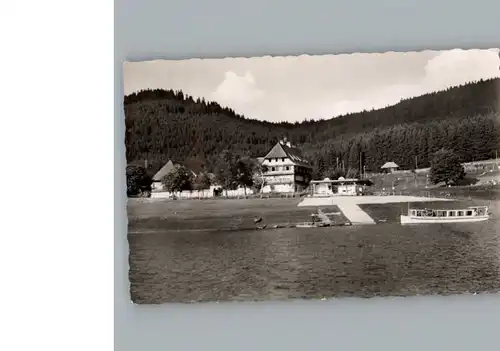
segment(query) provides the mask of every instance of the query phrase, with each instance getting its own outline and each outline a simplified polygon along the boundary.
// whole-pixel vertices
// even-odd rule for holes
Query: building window
[[[271,171],[275,171],[275,167],[273,167],[272,166]]]
[[[289,170],[289,166],[287,166],[284,168],[288,171]]]
[[[285,158],[282,158],[282,162],[286,161],[285,160]]]

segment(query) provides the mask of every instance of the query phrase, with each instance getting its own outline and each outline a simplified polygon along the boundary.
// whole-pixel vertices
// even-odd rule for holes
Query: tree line
[[[245,195],[247,188],[251,188],[255,190],[260,191],[264,185],[263,173],[266,171],[266,167],[260,164],[254,159],[236,154],[228,150],[223,150],[218,156],[214,165],[215,173],[211,173],[205,170],[198,173],[193,173],[191,169],[181,164],[176,164],[173,170],[165,175],[161,180],[163,189],[173,193],[185,191],[200,191],[208,189],[213,185],[218,186],[226,192],[227,197],[227,190],[234,190],[240,187],[244,189]],[[127,178],[127,192],[128,196],[149,196],[152,190],[152,178],[146,171],[145,167],[138,165],[129,165],[126,172]]]
[[[313,162],[315,177],[334,172],[357,172],[361,163],[366,171],[378,171],[384,162],[391,161],[406,169],[429,167],[434,153],[443,148],[452,151],[462,163],[494,157],[500,143],[498,86],[500,86],[500,79],[490,79],[471,83],[414,98],[403,100],[399,103],[382,109],[349,114],[335,118],[317,121],[306,120],[299,123],[272,123],[249,119],[215,103],[193,98],[181,91],[165,90],[148,90],[126,96],[124,102],[126,130],[125,139],[127,162],[148,160],[148,173],[154,173],[170,159],[183,160],[209,173],[217,173],[221,155],[226,150],[242,159],[264,156],[277,141],[285,136],[293,143],[299,146]]]
[[[225,149],[219,156],[219,162],[216,166],[217,171],[215,174],[204,172],[195,174],[185,166],[177,164],[174,169],[163,177],[161,181],[164,190],[174,193],[185,191],[203,191],[216,184],[224,191],[227,198],[227,191],[243,187],[246,197],[248,188],[261,192],[265,185],[264,174],[267,170],[267,167],[247,157],[239,157]],[[456,184],[465,179],[466,173],[456,153],[442,147],[431,156],[429,180],[434,184],[444,183],[445,185]],[[129,165],[126,172],[127,184],[127,193],[128,197],[143,196],[151,196],[152,186],[152,180],[144,167],[136,165]],[[359,177],[359,170],[352,167],[345,169],[335,166],[323,169],[324,174],[331,179],[336,179],[341,176],[349,178]],[[219,191],[214,189],[220,195]]]
[[[499,114],[491,114],[455,119],[436,120],[425,123],[417,123],[397,125],[385,128],[376,128],[370,132],[361,133],[329,141],[317,149],[313,157],[314,166],[316,177],[321,177],[326,169],[335,168],[354,168],[357,172],[360,163],[367,172],[379,172],[382,165],[386,162],[390,161],[394,162],[403,169],[425,168],[430,166],[433,156],[439,149],[446,149],[452,151],[460,162],[468,162],[494,158],[500,142],[500,126],[498,122]]]

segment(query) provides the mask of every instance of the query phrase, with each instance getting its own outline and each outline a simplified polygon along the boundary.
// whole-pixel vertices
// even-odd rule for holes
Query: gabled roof
[[[169,173],[175,169],[175,167],[182,166],[186,167],[189,171],[190,170],[194,177],[195,175],[196,177],[196,173],[181,163],[177,162],[174,163],[171,159],[153,176],[152,180],[155,181],[161,181],[163,177],[164,177]]]
[[[288,146],[279,142],[270,150],[270,152],[263,159],[280,158],[289,158],[293,163],[295,165],[306,167],[312,167],[304,156],[303,156],[301,151],[297,148]]]
[[[393,162],[387,162],[381,167],[382,169],[389,168],[398,168],[399,166]]]
[[[153,177],[153,181],[160,181],[163,179],[162,178],[175,169],[175,164],[171,161],[173,160],[169,160]]]
[[[265,157],[264,155],[264,159],[279,158],[289,157],[287,153],[286,153],[284,149],[284,145],[278,142],[268,153]]]

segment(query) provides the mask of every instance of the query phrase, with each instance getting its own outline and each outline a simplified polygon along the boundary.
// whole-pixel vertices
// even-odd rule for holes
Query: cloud
[[[423,82],[422,90],[442,90],[449,87],[483,79],[495,78],[500,76],[498,50],[466,50],[454,49],[456,50],[443,51],[429,61],[425,67],[425,78]]]
[[[379,108],[398,103],[402,99],[416,96],[477,80],[500,77],[498,49],[486,50],[458,50],[399,53],[336,55],[239,58],[167,61],[131,63],[124,67],[124,89],[126,93],[142,88],[181,89],[195,97],[202,97],[233,109],[246,117],[270,121],[302,121],[306,119],[330,118],[343,114]]]
[[[225,72],[224,80],[220,83],[212,94],[211,98],[224,105],[225,104],[232,107],[243,107],[251,103],[259,103],[257,102],[265,96],[264,91],[259,89],[256,85],[254,76],[248,71],[244,76],[240,76],[231,71]]]
[[[402,99],[409,98],[467,83],[480,80],[500,77],[498,49],[486,50],[457,50],[443,51],[428,60],[424,67],[424,76],[411,82],[374,86],[364,94],[355,99],[346,99],[332,103],[318,101],[318,104],[323,104],[321,111],[323,116],[327,118],[353,112],[381,108],[398,103]]]

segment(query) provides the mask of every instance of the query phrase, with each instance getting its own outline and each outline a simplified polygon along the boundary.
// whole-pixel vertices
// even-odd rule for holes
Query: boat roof
[[[471,209],[484,208],[488,208],[488,206],[468,206],[470,207],[462,208],[408,208],[411,210],[424,210],[443,211],[457,211]]]

